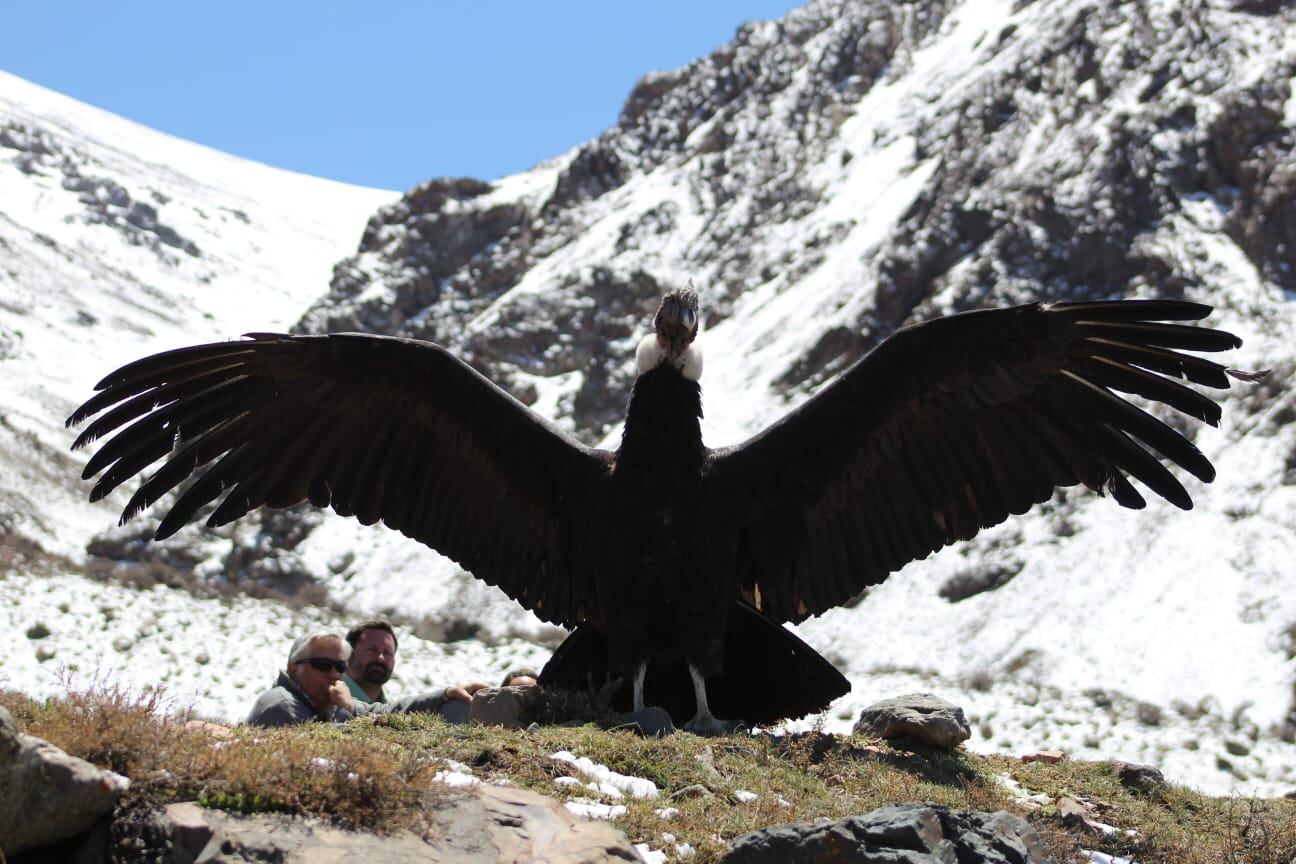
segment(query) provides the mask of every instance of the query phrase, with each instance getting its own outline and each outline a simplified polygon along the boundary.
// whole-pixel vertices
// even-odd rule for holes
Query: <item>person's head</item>
[[[348,670],[352,679],[358,682],[381,685],[389,680],[394,670],[397,647],[397,641],[393,628],[387,621],[372,620],[359,623],[347,633],[346,638],[352,649]]]
[[[333,683],[341,679],[351,648],[340,633],[329,631],[316,631],[299,637],[292,645],[288,661],[287,673],[302,689],[318,710],[330,703],[327,692]]]
[[[529,667],[516,667],[508,671],[505,675],[501,686],[528,687],[537,685],[538,673],[533,669]]]

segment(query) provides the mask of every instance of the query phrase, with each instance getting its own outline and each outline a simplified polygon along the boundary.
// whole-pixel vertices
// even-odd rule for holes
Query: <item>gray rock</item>
[[[669,796],[670,800],[692,799],[709,797],[714,794],[707,786],[700,784],[691,784],[675,791]]]
[[[1247,742],[1236,739],[1226,739],[1224,743],[1225,750],[1230,754],[1236,756],[1246,756],[1250,754],[1251,748]]]
[[[957,811],[939,806],[911,803],[884,807],[864,815],[825,824],[804,823],[772,827],[752,832],[735,839],[721,860],[722,864],[871,864],[948,864],[955,861],[982,864],[1054,864],[1040,837],[1023,818],[1004,812]]]
[[[1154,766],[1113,760],[1112,764],[1122,785],[1140,791],[1147,792],[1164,785],[1166,781],[1162,772]]]
[[[931,694],[922,693],[907,695],[874,703],[863,710],[853,729],[856,734],[867,734],[889,739],[904,738],[936,747],[952,749],[970,737],[970,727],[962,709]]]
[[[642,710],[629,712],[617,716],[614,723],[610,728],[614,730],[623,729],[634,731],[645,737],[663,737],[674,733],[676,729],[668,712],[663,708],[656,706],[648,706]]]
[[[0,707],[0,809],[0,847],[7,856],[52,844],[87,832],[102,816],[110,811],[129,786],[127,778],[98,768],[86,761],[70,756],[46,741],[19,732],[11,716]]]
[[[561,862],[568,864],[603,864],[640,861],[624,834],[608,824],[577,819],[556,800],[519,788],[481,785],[438,801],[431,814],[435,825],[426,838],[407,831],[382,836],[339,829],[317,819],[273,814],[241,815],[203,808],[193,803],[172,804],[155,816],[149,833],[168,864],[232,864],[250,861],[305,862],[373,860],[398,864],[421,862],[452,864],[492,864],[499,861]]]
[[[10,753],[18,747],[17,739],[20,734],[15,721],[9,711],[0,705],[0,759],[4,759]]]
[[[536,687],[500,687],[482,689],[474,692],[468,715],[469,721],[508,728],[524,728],[530,721],[539,692]]]

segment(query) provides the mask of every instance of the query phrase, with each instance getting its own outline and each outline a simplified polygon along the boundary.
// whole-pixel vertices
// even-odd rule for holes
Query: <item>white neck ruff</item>
[[[642,374],[660,365],[666,359],[666,351],[659,343],[655,334],[649,334],[639,342],[636,352],[636,362],[639,373]],[[694,345],[689,345],[675,361],[675,365],[687,379],[699,381],[702,373],[703,359],[701,350]]]

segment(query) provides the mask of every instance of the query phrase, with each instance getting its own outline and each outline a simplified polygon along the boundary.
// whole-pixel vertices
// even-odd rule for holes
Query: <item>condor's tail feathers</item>
[[[752,725],[766,725],[823,711],[834,699],[850,691],[850,683],[835,667],[790,631],[740,601],[731,610],[725,637],[725,664],[722,672],[706,680],[709,706],[716,717]],[[607,636],[586,623],[572,632],[541,671],[539,684],[554,688],[599,693],[609,682]],[[669,663],[657,661],[649,664],[644,687],[645,705],[664,707],[678,727],[693,718],[696,708],[690,676],[683,661]],[[632,709],[632,683],[622,679],[611,687],[612,710],[625,712]]]

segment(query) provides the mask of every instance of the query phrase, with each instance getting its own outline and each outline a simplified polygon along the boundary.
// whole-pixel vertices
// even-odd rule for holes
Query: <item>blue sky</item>
[[[742,21],[778,18],[799,4],[790,0],[651,0],[647,2],[444,2],[356,3],[267,0],[260,2],[76,2],[7,4],[0,33],[0,69],[158,129],[232,153],[319,176],[383,188],[404,189],[433,176],[473,176],[488,180],[524,169],[592,137],[613,124],[629,89],[646,71],[680,66],[729,41]]]

